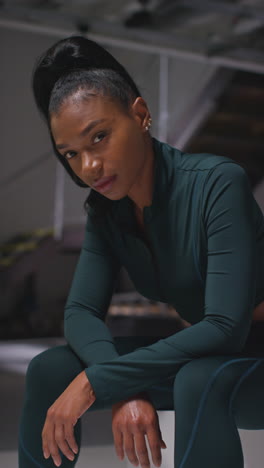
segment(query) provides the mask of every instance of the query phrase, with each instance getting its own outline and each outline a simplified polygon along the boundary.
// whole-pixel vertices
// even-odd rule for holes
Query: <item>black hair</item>
[[[33,70],[32,83],[33,92],[36,104],[48,126],[53,147],[55,154],[75,183],[81,187],[89,188],[72,170],[66,159],[57,151],[50,127],[50,112],[56,113],[66,98],[79,89],[87,90],[87,94],[93,93],[110,97],[118,102],[124,110],[128,110],[130,101],[141,95],[135,83],[124,67],[105,49],[95,42],[82,36],[71,36],[57,42],[39,57]],[[85,202],[86,212],[91,207],[97,208],[94,212],[96,220],[100,218],[113,202],[92,189]]]
[[[114,100],[119,102],[125,112],[127,111],[132,100],[137,98],[127,82],[116,71],[108,69],[93,69],[95,68],[87,70],[77,69],[59,78],[55,84],[51,92],[48,111],[49,111],[49,116],[53,113],[57,113],[65,100],[79,89],[84,91],[84,99],[92,95],[98,95],[107,96]]]

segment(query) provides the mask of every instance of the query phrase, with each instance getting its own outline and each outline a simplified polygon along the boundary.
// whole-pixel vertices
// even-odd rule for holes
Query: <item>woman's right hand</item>
[[[166,448],[166,444],[162,439],[157,412],[152,404],[145,395],[141,394],[128,400],[119,402],[113,405],[112,410],[112,428],[116,452],[121,461],[126,454],[130,462],[135,466],[141,465],[142,468],[150,468],[150,461],[146,441],[147,437],[149,447],[154,465],[160,467],[162,458],[160,450]]]

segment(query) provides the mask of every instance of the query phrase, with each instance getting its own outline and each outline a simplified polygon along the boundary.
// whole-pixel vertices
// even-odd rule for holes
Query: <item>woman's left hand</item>
[[[96,398],[91,385],[84,371],[76,377],[48,410],[42,433],[42,445],[44,457],[47,458],[52,457],[55,465],[60,467],[61,461],[59,450],[70,460],[74,460],[74,456],[78,453],[78,447],[74,435],[74,427],[77,421],[94,402]]]

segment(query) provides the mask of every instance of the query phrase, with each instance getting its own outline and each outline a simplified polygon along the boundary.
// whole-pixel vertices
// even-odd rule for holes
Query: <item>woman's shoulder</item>
[[[198,171],[196,172],[204,171],[205,173],[212,170],[216,167],[225,163],[232,163],[237,166],[241,168],[241,165],[230,157],[211,153],[191,153],[183,151],[167,143],[156,140],[156,146],[163,154],[163,155],[167,160],[169,164],[173,165],[175,170],[190,171]],[[228,165],[224,165],[222,170],[228,170]]]
[[[222,166],[218,168],[224,171],[227,170],[231,167],[230,164],[240,167],[239,163],[228,157],[220,155],[208,153],[194,153],[182,152],[180,163],[178,166],[178,169],[188,171],[203,171],[207,173],[212,171],[219,166]]]

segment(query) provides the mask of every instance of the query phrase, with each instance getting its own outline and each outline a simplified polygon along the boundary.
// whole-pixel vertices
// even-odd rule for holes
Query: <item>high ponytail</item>
[[[140,93],[136,85],[124,67],[105,49],[95,42],[81,36],[73,36],[58,41],[43,54],[38,59],[33,71],[32,84],[35,101],[39,110],[48,123],[49,117],[49,105],[51,93],[56,82],[64,76],[66,76],[77,69],[81,70],[100,69],[107,69],[115,71],[129,86],[135,96],[140,96]]]

